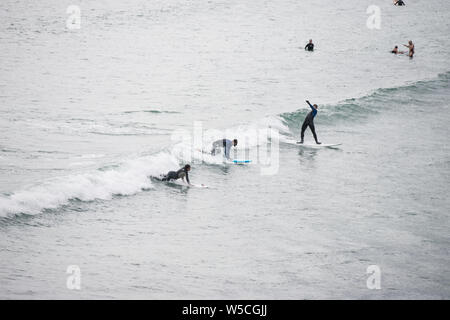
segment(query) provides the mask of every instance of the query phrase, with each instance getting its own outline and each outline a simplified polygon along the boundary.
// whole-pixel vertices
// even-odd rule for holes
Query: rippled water
[[[449,298],[449,209],[450,153],[448,124],[450,120],[449,4],[436,1],[413,1],[403,8],[381,3],[381,30],[366,28],[367,8],[372,2],[298,1],[98,1],[81,4],[81,29],[66,29],[67,4],[49,0],[32,3],[6,0],[0,4],[0,153],[0,298],[278,298],[299,299],[334,298]],[[206,144],[217,134],[239,139],[238,157],[250,156],[254,163],[244,166],[222,164],[220,157],[206,156],[176,139],[194,134],[200,124]],[[299,128],[307,111],[306,98],[320,106],[315,122],[320,141],[325,143],[342,142],[338,148],[306,149],[285,142],[299,137]],[[267,139],[256,136],[269,126],[280,132],[275,174],[263,175],[265,166],[256,155]],[[191,181],[208,185],[207,189],[160,183],[148,178],[177,168],[187,161],[192,163]],[[412,39],[416,45],[415,59],[388,54],[394,46]],[[366,285],[368,265],[378,265],[381,271],[381,290],[369,290]],[[66,283],[70,264],[81,269],[81,290],[68,290]],[[309,37],[317,44],[314,54],[302,50]],[[313,140],[308,130],[306,140]]]

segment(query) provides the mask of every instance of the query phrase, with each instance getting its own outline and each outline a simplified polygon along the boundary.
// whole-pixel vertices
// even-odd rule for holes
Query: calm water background
[[[273,299],[362,298],[375,299],[450,298],[449,217],[450,146],[449,139],[450,62],[450,3],[435,0],[409,1],[405,8],[393,7],[390,1],[80,1],[4,1],[0,2],[0,278],[0,298],[70,298],[266,298]],[[259,162],[246,166],[224,165],[214,159],[194,160],[191,181],[209,185],[204,189],[161,184],[147,178],[176,168],[187,161],[178,142],[171,138],[176,129],[192,133],[195,121],[200,121],[206,135],[214,130],[248,142],[249,149],[255,151],[254,132],[269,125],[280,130],[279,169],[275,175],[262,175]],[[321,105],[315,122],[320,141],[342,143],[337,149],[302,149],[282,142],[296,137],[307,110],[305,98]],[[377,264],[382,271],[381,290],[366,289],[366,267]],[[73,4],[81,6],[81,29],[66,29],[66,7]],[[381,7],[381,30],[366,28],[366,8],[374,3]],[[78,265],[82,274],[80,291],[66,289],[67,266]],[[412,39],[417,46],[415,59],[390,55],[389,50]],[[302,50],[310,37],[317,44],[314,54]]]

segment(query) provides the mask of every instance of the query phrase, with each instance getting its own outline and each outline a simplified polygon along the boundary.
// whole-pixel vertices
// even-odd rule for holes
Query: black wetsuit
[[[309,112],[304,121],[302,125],[301,132],[301,141],[303,144],[304,137],[304,133],[307,127],[309,126],[315,139],[316,143],[319,143],[317,137],[315,130],[314,121],[314,117],[315,117],[317,113],[317,109],[315,109],[308,101],[308,103],[312,110],[313,111]]]
[[[309,43],[305,46],[305,50],[310,51],[314,51],[314,45],[313,43]]]
[[[182,168],[177,171],[171,171],[166,174],[161,180],[162,181],[168,181],[180,179],[185,177],[188,184],[190,184],[188,173],[185,168]]]
[[[405,2],[404,4],[403,0],[399,0],[394,4],[400,6],[405,6]]]

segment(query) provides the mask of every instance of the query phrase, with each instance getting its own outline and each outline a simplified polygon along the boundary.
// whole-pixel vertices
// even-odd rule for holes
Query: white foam
[[[167,153],[162,152],[155,155],[143,157],[131,160],[125,162],[117,168],[104,171],[99,170],[88,173],[55,178],[35,185],[29,186],[10,195],[10,196],[0,196],[0,217],[5,217],[20,213],[30,214],[32,215],[40,213],[43,209],[54,209],[66,204],[72,199],[78,199],[84,201],[91,201],[97,199],[109,200],[114,195],[131,195],[139,192],[144,189],[152,188],[152,183],[148,177],[154,175],[158,175],[177,168],[178,164],[175,158]]]
[[[239,143],[236,149],[240,152],[267,142],[267,136],[262,135],[258,132],[263,132],[270,127],[284,132],[289,131],[278,117],[267,117],[249,124],[230,128],[221,132],[217,130],[208,130],[204,131],[203,151],[196,149],[188,143],[178,143],[173,146],[171,153],[161,152],[155,155],[140,157],[124,162],[116,168],[54,178],[24,188],[15,192],[8,196],[0,196],[0,217],[5,217],[21,213],[33,215],[41,212],[45,209],[55,209],[67,203],[72,199],[78,199],[82,201],[90,201],[98,199],[106,200],[110,199],[115,195],[133,195],[144,189],[153,188],[149,176],[158,176],[171,170],[177,169],[180,164],[202,162],[213,164],[224,164],[222,153],[215,156],[207,154],[210,150],[213,141],[226,137],[239,139]],[[92,159],[99,158],[105,155],[90,154],[80,156],[81,158]],[[81,162],[74,162],[72,166],[81,165]]]
[[[232,151],[236,150],[242,157],[245,153],[245,151],[267,143],[270,138],[269,129],[276,130],[280,133],[284,134],[289,133],[289,128],[285,125],[280,117],[269,116],[258,120],[248,124],[229,128],[222,131],[215,129],[203,131],[203,142],[199,147],[192,144],[193,139],[178,143],[172,148],[172,154],[183,162],[204,162],[210,164],[224,164],[223,154],[219,154],[213,156],[209,154],[211,150],[213,142],[224,138],[231,139],[238,139],[238,145]]]

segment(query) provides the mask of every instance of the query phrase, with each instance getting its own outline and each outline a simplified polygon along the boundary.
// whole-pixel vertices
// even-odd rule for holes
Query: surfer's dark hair
[[[238,144],[238,140],[236,139],[233,140],[233,141],[236,146]]]
[[[187,163],[184,167],[185,170],[186,168],[186,170],[191,168],[192,167],[188,164]]]

